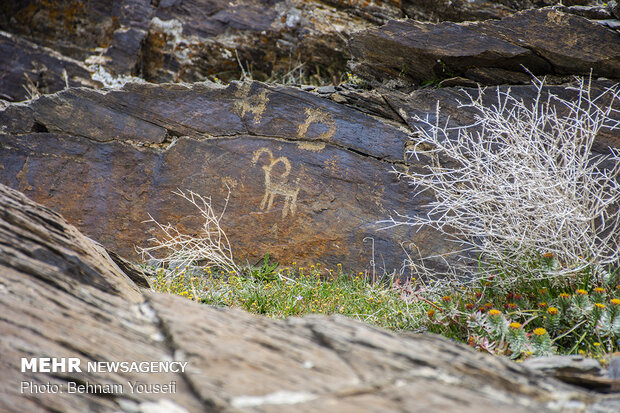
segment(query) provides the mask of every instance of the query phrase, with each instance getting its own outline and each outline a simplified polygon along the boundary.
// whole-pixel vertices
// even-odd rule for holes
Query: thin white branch
[[[230,195],[230,187],[222,211],[218,216],[212,207],[211,198],[204,198],[200,195],[191,191],[185,192],[180,189],[173,193],[189,202],[198,209],[204,221],[202,229],[198,235],[194,236],[183,234],[169,224],[163,225],[158,222],[149,214],[149,222],[153,222],[159,230],[161,237],[149,239],[151,246],[137,249],[144,259],[152,261],[164,268],[177,267],[185,269],[189,267],[194,268],[216,267],[227,272],[239,273],[240,269],[234,261],[231,247],[227,236],[220,223],[229,201]]]

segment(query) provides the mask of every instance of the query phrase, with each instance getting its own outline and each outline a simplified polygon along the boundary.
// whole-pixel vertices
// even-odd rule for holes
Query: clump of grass
[[[378,283],[369,283],[361,273],[355,276],[343,274],[340,266],[333,270],[327,270],[318,265],[307,268],[300,267],[276,269],[277,264],[270,263],[267,255],[261,267],[250,267],[238,273],[232,272],[222,272],[215,268],[205,268],[199,276],[193,268],[175,268],[171,270],[157,269],[152,284],[157,291],[177,294],[205,304],[238,308],[257,314],[280,318],[310,314],[339,314],[393,330],[423,330],[422,321],[415,315],[422,313],[421,309],[402,299],[400,291]]]
[[[200,275],[192,268],[157,269],[153,284],[157,291],[174,293],[205,304],[238,308],[257,314],[278,318],[316,314],[339,314],[393,330],[435,333],[465,343],[479,350],[516,359],[549,354],[585,354],[602,359],[605,354],[620,351],[620,295],[619,274],[609,274],[601,284],[588,269],[571,278],[561,277],[540,279],[536,281],[517,281],[507,284],[501,274],[486,276],[470,284],[457,287],[446,285],[444,289],[431,288],[421,280],[411,279],[404,281],[397,279],[383,283],[372,282],[362,274],[354,275],[343,273],[340,266],[331,272],[318,265],[310,267],[277,268],[266,256],[262,266],[247,268],[238,273],[226,272],[213,268],[203,268]],[[553,257],[540,257],[539,266],[552,266]]]

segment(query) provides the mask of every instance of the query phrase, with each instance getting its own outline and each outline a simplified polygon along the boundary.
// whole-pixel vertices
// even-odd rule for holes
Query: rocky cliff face
[[[177,297],[140,290],[106,252],[49,209],[32,202],[18,192],[0,185],[0,362],[3,411],[10,412],[119,412],[182,412],[383,411],[420,411],[430,409],[471,412],[495,410],[504,412],[555,411],[617,411],[618,397],[593,394],[507,361],[479,353],[436,336],[389,333],[342,317],[311,317],[278,321],[224,308],[212,308]],[[86,371],[87,362],[150,362],[173,361],[187,363],[182,372],[163,373]],[[47,372],[21,371],[21,359],[35,357],[78,358],[83,371]],[[157,386],[170,386],[160,393],[147,392]],[[131,277],[145,283],[135,269]],[[95,390],[73,393],[79,386]],[[52,393],[44,389],[57,389],[64,392]],[[131,387],[143,389],[132,393]]]
[[[541,10],[527,10],[499,20],[487,20],[482,22],[457,24],[450,22],[435,24],[423,23],[411,20],[392,21],[381,27],[365,30],[352,35],[351,48],[354,59],[351,64],[352,69],[362,77],[384,83],[396,79],[405,84],[419,84],[460,76],[485,85],[530,83],[528,72],[540,76],[580,75],[618,79],[620,75],[620,45],[617,32],[601,24],[582,17],[549,8]]]
[[[25,0],[0,3],[0,352],[2,410],[10,412],[174,412],[389,411],[618,412],[618,396],[595,394],[502,359],[487,356],[435,336],[391,333],[339,317],[272,320],[225,308],[213,308],[147,290],[149,278],[118,254],[136,261],[135,248],[154,234],[144,222],[149,215],[188,234],[197,234],[202,223],[194,207],[171,195],[178,188],[210,196],[219,212],[230,189],[230,201],[222,221],[239,262],[253,262],[268,253],[283,265],[342,264],[346,271],[397,270],[411,248],[425,256],[449,253],[454,247],[431,230],[385,229],[376,222],[395,214],[422,214],[430,196],[416,193],[393,172],[425,167],[427,161],[406,156],[417,125],[414,118],[434,112],[438,100],[454,127],[471,124],[476,114],[457,105],[468,94],[477,95],[479,86],[497,86],[530,103],[536,95],[526,70],[549,78],[545,92],[572,98],[571,76],[593,74],[594,97],[620,79],[620,6],[589,1],[443,1],[411,0],[367,1],[243,0],[232,3],[219,0]],[[72,357],[83,362],[181,361],[187,369],[163,373],[86,371],[22,371],[21,358]],[[590,388],[613,389],[618,384],[564,360],[565,367],[552,374],[570,382],[588,381]],[[620,147],[619,133],[608,130],[597,136],[593,151],[603,154]],[[546,372],[559,362],[551,361],[532,365]],[[486,104],[495,104],[492,92],[484,97]],[[138,385],[161,392],[131,390]],[[81,386],[95,391],[69,393]]]
[[[424,160],[412,160],[405,155],[416,125],[411,118],[434,110],[437,99],[450,115],[453,127],[469,124],[475,114],[457,106],[461,85],[475,95],[477,85],[523,85],[512,89],[527,101],[535,97],[526,70],[548,77],[551,92],[570,98],[570,76],[593,74],[595,94],[620,78],[620,43],[618,35],[617,4],[587,6],[549,1],[356,2],[244,1],[231,6],[222,1],[118,1],[92,2],[31,0],[0,5],[0,51],[9,58],[0,60],[0,146],[0,181],[61,212],[91,238],[135,261],[134,245],[144,245],[151,229],[143,222],[149,213],[162,223],[169,222],[192,235],[201,224],[195,211],[171,194],[177,187],[213,197],[216,208],[222,208],[229,187],[231,198],[223,223],[239,260],[254,262],[268,252],[284,265],[341,264],[350,271],[365,271],[372,264],[389,272],[400,267],[406,250],[419,248],[423,257],[447,253],[454,247],[429,229],[418,232],[402,227],[385,230],[376,222],[397,214],[420,215],[431,198],[416,194],[392,172],[424,167]],[[619,147],[617,133],[605,132],[599,136],[594,149],[602,154]],[[216,82],[243,77],[296,83],[281,87],[252,81],[221,85]],[[144,83],[129,83],[121,90],[102,89],[131,75]],[[356,76],[346,77],[347,63]],[[311,86],[328,81],[337,86]],[[423,84],[443,87],[419,88]]]
[[[238,259],[256,260],[267,252],[284,263],[320,262],[334,268],[339,263],[356,269],[372,260],[372,251],[391,268],[397,267],[402,257],[392,252],[400,242],[416,239],[432,248],[442,249],[438,239],[428,232],[414,233],[405,229],[382,230],[376,218],[389,216],[395,210],[415,213],[415,204],[409,200],[409,188],[390,174],[390,170],[408,167],[403,160],[407,135],[398,125],[386,123],[347,107],[293,88],[268,87],[258,83],[240,83],[224,87],[213,84],[133,86],[105,94],[87,89],[69,90],[17,108],[10,115],[15,124],[1,133],[3,169],[0,173],[4,181],[72,218],[88,235],[124,255],[133,257],[135,245],[153,228],[143,222],[149,213],[160,222],[177,222],[190,234],[202,225],[191,205],[184,205],[171,193],[180,187],[213,197],[216,209],[221,210],[229,187],[232,195],[222,223],[233,241]]]

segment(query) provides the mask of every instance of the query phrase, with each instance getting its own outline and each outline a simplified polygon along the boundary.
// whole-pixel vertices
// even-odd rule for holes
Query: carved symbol
[[[262,148],[254,152],[252,162],[253,165],[257,163],[263,154],[267,154],[269,164],[262,166],[265,176],[265,194],[260,204],[260,208],[267,211],[271,210],[276,195],[280,195],[284,196],[284,206],[282,212],[282,218],[286,217],[290,211],[291,216],[295,214],[297,197],[299,192],[299,187],[295,187],[288,182],[288,177],[291,170],[291,166],[289,160],[285,157],[279,157],[274,159],[272,152],[267,148]],[[281,164],[284,168],[283,172],[274,176],[272,169],[278,164]],[[294,183],[298,184],[299,179]]]
[[[321,123],[329,127],[328,131],[321,134],[316,138],[319,140],[326,140],[334,136],[337,129],[335,122],[331,114],[325,112],[318,108],[306,108],[305,110],[306,118],[305,122],[298,127],[298,137],[301,138],[307,133],[310,124],[315,123]]]
[[[259,124],[263,114],[266,109],[266,105],[269,101],[266,90],[262,90],[260,93],[250,96],[251,83],[244,83],[240,85],[235,93],[235,97],[238,98],[233,105],[234,110],[241,118],[245,117],[246,113],[253,113],[253,124]]]
[[[17,173],[16,177],[18,181],[19,185],[18,187],[20,191],[24,192],[33,190],[33,187],[29,184],[28,180],[29,168],[29,155],[28,155],[21,170]]]

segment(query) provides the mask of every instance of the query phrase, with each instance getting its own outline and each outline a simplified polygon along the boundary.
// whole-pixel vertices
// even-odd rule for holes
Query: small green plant
[[[277,276],[276,271],[278,264],[277,262],[271,263],[269,259],[269,254],[266,254],[260,267],[250,267],[248,271],[251,277],[256,280],[263,281],[271,281],[275,280]]]
[[[433,287],[421,280],[411,279],[405,281],[395,279],[388,283],[373,282],[360,273],[356,276],[343,273],[340,265],[332,270],[320,266],[280,268],[266,256],[258,266],[245,268],[238,272],[227,272],[214,267],[192,268],[155,269],[153,283],[155,290],[176,294],[210,305],[236,307],[254,313],[279,318],[312,314],[339,314],[390,329],[434,333],[465,343],[479,350],[516,359],[552,354],[587,354],[598,358],[620,350],[620,300],[619,273],[610,274],[602,284],[593,283],[591,274],[584,270],[576,277],[518,281],[507,284],[501,274],[482,277],[470,285]]]
[[[483,351],[510,356],[517,359],[535,355],[587,353],[597,357],[620,350],[620,287],[618,283],[618,273],[608,275],[603,282],[596,281],[587,269],[571,277],[542,278],[535,280],[511,276],[511,283],[506,283],[501,274],[486,276],[468,285],[452,290],[450,311],[440,308],[433,312],[432,323],[427,324],[428,331],[464,340],[466,335],[468,344]]]

